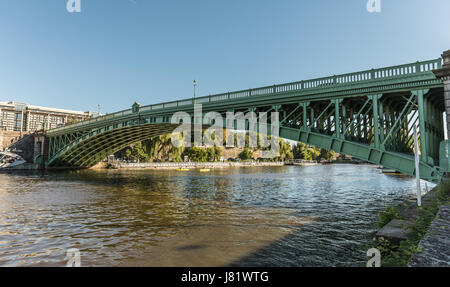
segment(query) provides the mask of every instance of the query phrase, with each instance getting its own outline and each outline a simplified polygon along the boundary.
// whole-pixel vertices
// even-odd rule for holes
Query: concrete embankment
[[[410,267],[450,267],[450,203],[445,205],[441,205],[440,209],[430,226],[426,234],[419,243],[419,249],[421,252],[415,254],[408,265]]]
[[[417,207],[416,201],[409,201],[398,207],[388,209],[380,215],[380,222],[384,222],[388,218],[392,219],[377,232],[376,236],[377,240],[374,247],[378,248],[383,251],[382,258],[382,266],[386,267],[395,266],[424,267],[450,266],[450,231],[450,182],[443,182],[425,195],[422,199],[422,207]]]
[[[109,168],[126,169],[215,169],[235,167],[246,167],[269,166],[282,166],[285,164],[282,162],[217,162],[197,163],[187,162],[189,163],[182,162],[184,163],[113,163],[109,164]]]

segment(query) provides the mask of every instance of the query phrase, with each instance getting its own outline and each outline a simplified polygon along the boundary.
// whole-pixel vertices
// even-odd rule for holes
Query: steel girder
[[[388,68],[339,76],[257,89],[198,98],[195,103],[203,103],[203,112],[215,111],[223,115],[227,112],[267,112],[278,111],[281,125],[280,132],[281,137],[329,149],[380,165],[394,169],[409,175],[414,175],[412,127],[418,124],[421,156],[421,178],[431,181],[437,182],[441,175],[439,168],[439,145],[444,137],[444,131],[442,114],[444,110],[443,85],[425,65],[439,67],[440,63],[436,61],[426,62]],[[154,136],[171,132],[177,125],[170,125],[172,114],[181,110],[193,114],[192,100],[186,100],[128,110],[49,131],[49,154],[47,166],[62,165],[77,167],[90,167],[108,155],[132,143]],[[381,76],[383,71],[394,76]]]

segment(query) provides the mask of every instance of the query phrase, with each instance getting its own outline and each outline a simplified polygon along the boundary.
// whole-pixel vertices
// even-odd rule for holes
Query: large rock
[[[398,242],[402,240],[406,240],[411,230],[411,227],[415,224],[412,222],[407,220],[393,219],[381,229],[376,233],[376,237],[379,238],[381,237],[387,239],[391,241]]]

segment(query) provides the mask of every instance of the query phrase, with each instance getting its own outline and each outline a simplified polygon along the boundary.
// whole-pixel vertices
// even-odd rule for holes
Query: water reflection
[[[64,266],[65,251],[70,248],[80,248],[83,266],[293,266],[359,266],[365,259],[365,247],[374,229],[373,222],[378,212],[389,204],[394,204],[414,195],[414,179],[385,176],[371,166],[332,165],[308,167],[262,167],[215,170],[210,173],[142,170],[136,171],[115,170],[111,171],[94,170],[38,174],[0,174],[0,266]]]

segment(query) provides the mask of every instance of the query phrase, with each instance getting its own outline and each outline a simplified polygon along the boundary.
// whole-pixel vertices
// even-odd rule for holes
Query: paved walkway
[[[430,226],[426,234],[422,239],[419,244],[422,248],[422,252],[416,254],[412,259],[408,266],[413,267],[450,267],[450,205],[442,205],[436,217]]]

